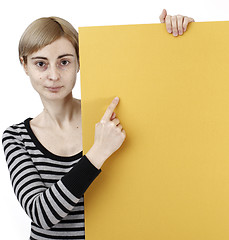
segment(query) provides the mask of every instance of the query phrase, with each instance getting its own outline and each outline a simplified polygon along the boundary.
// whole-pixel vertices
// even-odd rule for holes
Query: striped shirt
[[[87,158],[87,157],[80,152],[74,156],[64,157],[56,155],[47,150],[38,140],[32,130],[29,123],[32,118],[28,118],[24,122],[10,126],[4,131],[2,141],[7,163],[14,192],[21,205],[31,220],[31,233],[30,240],[71,239],[85,239],[84,212],[84,203],[83,194],[91,183],[101,171],[94,167]]]

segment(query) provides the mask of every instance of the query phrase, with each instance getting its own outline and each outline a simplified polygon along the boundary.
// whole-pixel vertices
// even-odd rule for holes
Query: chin
[[[65,92],[61,91],[63,92],[49,92],[42,95],[40,93],[41,98],[43,98],[47,100],[64,100],[66,98],[72,97],[72,92]]]

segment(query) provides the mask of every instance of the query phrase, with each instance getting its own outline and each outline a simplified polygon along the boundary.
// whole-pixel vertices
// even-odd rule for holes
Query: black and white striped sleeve
[[[11,181],[16,197],[27,214],[35,224],[45,229],[49,229],[69,214],[75,206],[88,187],[101,171],[94,167],[84,155],[73,168],[58,181],[49,188],[46,187],[41,178],[38,171],[26,149],[20,134],[12,125],[4,131],[2,141],[10,176]]]

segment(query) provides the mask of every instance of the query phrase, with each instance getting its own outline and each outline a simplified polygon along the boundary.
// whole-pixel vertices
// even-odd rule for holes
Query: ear
[[[20,61],[23,67],[26,74],[28,75],[28,70],[27,65],[24,60],[23,57],[20,57]]]

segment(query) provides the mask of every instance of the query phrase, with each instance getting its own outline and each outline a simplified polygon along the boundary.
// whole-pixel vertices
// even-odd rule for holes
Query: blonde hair
[[[24,63],[27,64],[27,56],[33,53],[50,44],[59,38],[64,37],[68,39],[72,43],[75,48],[77,57],[79,64],[79,52],[78,33],[75,29],[70,23],[63,19],[58,17],[43,17],[45,18],[40,18],[31,23],[26,29],[21,37],[19,44],[19,60],[23,59]]]

